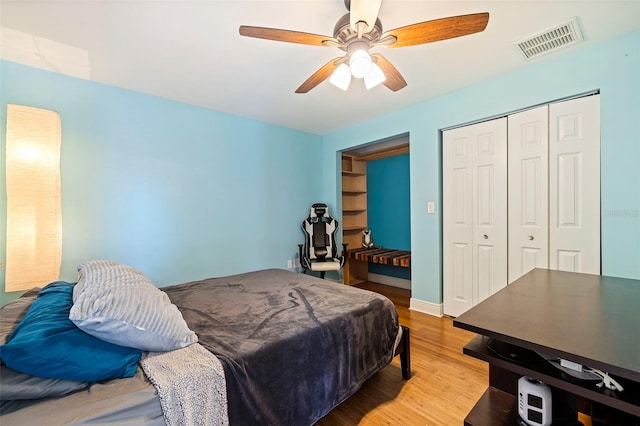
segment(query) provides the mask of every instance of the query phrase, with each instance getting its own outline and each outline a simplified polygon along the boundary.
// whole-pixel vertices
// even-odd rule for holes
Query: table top
[[[455,326],[549,355],[563,358],[640,382],[640,280],[540,269],[535,269],[475,306],[454,320]]]

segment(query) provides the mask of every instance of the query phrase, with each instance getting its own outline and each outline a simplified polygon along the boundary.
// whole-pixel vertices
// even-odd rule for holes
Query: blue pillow
[[[59,281],[49,284],[38,293],[38,297],[7,339],[7,343],[0,347],[0,358],[11,369],[35,376],[65,380],[85,381],[92,382],[116,378],[131,377],[135,374],[141,354],[140,350],[116,345],[98,339],[80,330],[69,318],[69,312],[72,305],[73,284]]]

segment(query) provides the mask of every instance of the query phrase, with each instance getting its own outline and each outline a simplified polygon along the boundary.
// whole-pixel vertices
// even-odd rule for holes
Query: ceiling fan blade
[[[298,93],[307,93],[325,80],[331,76],[331,75],[342,61],[343,59],[342,57],[338,57],[333,59],[326,64],[318,70],[305,81],[295,92]]]
[[[361,21],[366,23],[367,27],[366,32],[371,30],[376,22],[382,1],[383,0],[350,0],[350,25],[353,30],[357,30],[356,23]]]
[[[450,17],[418,23],[388,31],[383,34],[381,38],[383,38],[390,35],[396,37],[397,41],[386,46],[391,48],[410,46],[439,41],[467,35],[483,31],[485,29],[489,19],[489,12]]]
[[[340,44],[335,38],[327,36],[288,30],[268,28],[263,27],[245,26],[244,25],[239,27],[239,33],[244,36],[286,42],[295,43],[318,46],[334,46]]]
[[[383,83],[386,87],[393,91],[397,91],[407,86],[407,84],[405,80],[397,69],[384,57],[377,53],[371,55],[375,60],[378,66],[381,68],[385,75],[386,79]]]

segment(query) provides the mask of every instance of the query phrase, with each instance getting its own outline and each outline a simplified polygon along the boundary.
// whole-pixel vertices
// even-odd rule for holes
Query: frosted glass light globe
[[[364,50],[359,49],[353,52],[349,60],[349,64],[351,73],[354,77],[358,78],[362,78],[369,74],[371,70],[372,64],[371,58],[368,53]]]

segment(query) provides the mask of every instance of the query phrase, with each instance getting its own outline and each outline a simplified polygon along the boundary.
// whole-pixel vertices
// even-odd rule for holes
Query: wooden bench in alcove
[[[348,285],[356,284],[360,282],[368,280],[368,262],[404,267],[411,267],[411,251],[399,250],[377,247],[372,248],[359,248],[348,250],[348,257],[344,269],[344,282]]]

